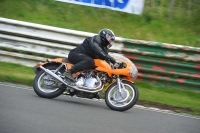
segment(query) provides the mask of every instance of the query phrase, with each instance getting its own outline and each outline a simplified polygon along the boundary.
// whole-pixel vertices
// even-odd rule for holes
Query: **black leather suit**
[[[100,59],[104,60],[109,61],[112,63],[115,63],[115,60],[111,57],[108,54],[107,41],[100,36],[98,35],[93,36],[95,37],[89,37],[84,40],[82,44],[78,46],[74,49],[71,50],[68,56],[68,60],[74,65],[71,69],[71,73],[73,73],[84,70],[93,69],[95,64],[93,59]]]

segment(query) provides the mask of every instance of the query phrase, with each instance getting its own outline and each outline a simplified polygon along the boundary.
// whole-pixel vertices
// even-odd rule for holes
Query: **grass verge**
[[[170,88],[157,86],[154,86],[148,83],[140,82],[136,82],[137,87],[139,91],[139,100],[137,104],[148,106],[158,107],[158,108],[171,110],[176,112],[187,113],[195,115],[200,115],[200,92],[196,92],[192,91],[182,90],[174,88]],[[16,83],[25,85],[32,86],[33,80],[35,75],[33,69],[30,67],[22,66],[22,65],[3,62],[0,62],[0,81],[2,82],[6,81],[7,82]]]

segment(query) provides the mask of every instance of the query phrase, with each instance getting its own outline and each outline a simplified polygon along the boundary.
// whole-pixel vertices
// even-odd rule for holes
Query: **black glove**
[[[113,64],[117,63],[116,62],[114,58],[112,57],[110,57],[110,62]]]
[[[116,69],[119,68],[121,64],[118,62],[117,62],[112,66]]]
[[[123,68],[123,64],[124,66],[123,62],[117,62],[112,66],[116,69]]]
[[[116,62],[114,58],[108,55],[106,58],[106,60],[108,63],[111,62],[113,64],[117,63]]]

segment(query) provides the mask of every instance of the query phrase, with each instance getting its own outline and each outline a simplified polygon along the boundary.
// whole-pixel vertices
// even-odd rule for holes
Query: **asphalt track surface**
[[[47,99],[41,98],[36,95],[32,89],[22,86],[21,87],[13,85],[7,85],[0,83],[0,133],[200,133],[200,117],[183,114],[178,114],[168,111],[160,110],[151,108],[147,108],[137,105],[133,108],[127,111],[123,112],[119,112],[110,110],[106,105],[103,100],[89,100],[66,96],[63,95],[57,98],[53,99]]]

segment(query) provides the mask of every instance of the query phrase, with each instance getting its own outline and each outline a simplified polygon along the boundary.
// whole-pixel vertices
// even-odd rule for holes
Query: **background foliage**
[[[200,0],[146,0],[145,3],[143,14],[139,16],[139,15],[130,14],[106,9],[90,7],[60,2],[53,0],[0,0],[0,17],[8,18],[25,21],[42,24],[65,28],[70,29],[90,32],[97,33],[101,29],[106,27],[111,29],[115,32],[116,36],[120,36],[126,38],[137,39],[160,42],[170,43],[200,47],[200,4]]]

